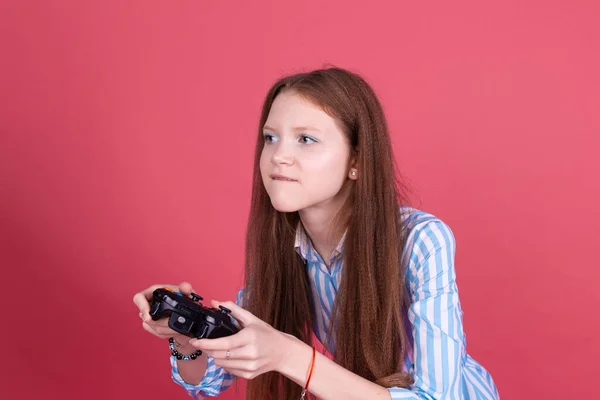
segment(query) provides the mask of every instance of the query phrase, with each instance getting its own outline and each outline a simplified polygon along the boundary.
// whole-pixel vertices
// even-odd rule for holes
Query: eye
[[[299,139],[301,143],[305,144],[309,144],[316,143],[319,141],[314,138],[310,136],[306,135],[302,134]]]
[[[272,134],[268,133],[264,133],[264,139],[265,143],[274,143],[272,142],[276,141],[276,137]]]

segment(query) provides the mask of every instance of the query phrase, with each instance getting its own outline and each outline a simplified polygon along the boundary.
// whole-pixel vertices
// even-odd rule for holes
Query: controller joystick
[[[223,313],[228,315],[231,314],[232,311],[224,306],[220,305],[219,306],[219,307]]]
[[[191,296],[193,300],[199,302],[203,300],[203,299],[204,298],[199,295],[195,293],[191,293]]]

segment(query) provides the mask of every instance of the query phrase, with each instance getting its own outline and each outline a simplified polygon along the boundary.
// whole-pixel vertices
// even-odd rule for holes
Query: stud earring
[[[351,174],[351,176],[355,177],[357,174],[357,172],[356,171],[352,171]]]

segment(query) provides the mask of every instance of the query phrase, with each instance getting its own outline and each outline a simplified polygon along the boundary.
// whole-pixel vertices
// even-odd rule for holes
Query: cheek
[[[266,167],[269,162],[269,156],[265,150],[263,149],[260,156],[259,165],[261,173],[263,176],[266,170]]]
[[[335,157],[319,158],[310,163],[304,164],[303,169],[304,183],[303,187],[307,192],[317,196],[325,196],[327,197],[336,195],[342,187],[345,181],[346,175],[345,161],[339,154]]]
[[[322,179],[324,178],[329,181],[342,179],[345,175],[347,160],[347,156],[342,153],[331,153],[327,154],[323,154],[307,160],[304,164],[304,169],[314,175]]]

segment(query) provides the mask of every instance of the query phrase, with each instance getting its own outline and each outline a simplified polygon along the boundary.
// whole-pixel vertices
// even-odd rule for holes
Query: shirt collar
[[[299,221],[296,229],[295,246],[296,252],[302,257],[305,262],[315,261],[318,260],[317,256],[315,254],[316,252],[313,247],[310,238],[303,227],[301,221]],[[338,244],[334,250],[331,256],[332,260],[341,255],[343,251],[344,243],[346,237],[347,229],[343,235]]]

